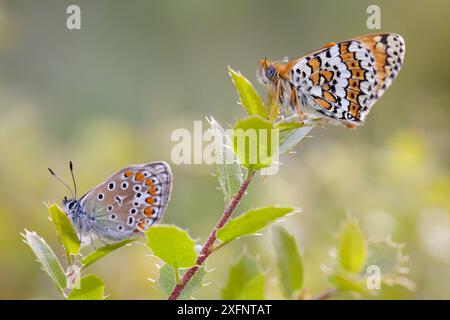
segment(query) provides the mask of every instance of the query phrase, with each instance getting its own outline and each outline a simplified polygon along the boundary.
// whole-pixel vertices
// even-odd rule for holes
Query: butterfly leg
[[[109,245],[109,243],[107,243],[107,242],[103,240],[99,233],[97,229],[94,228],[95,231],[98,239],[105,245]]]
[[[90,236],[91,244],[94,248],[95,251],[97,249],[95,245],[95,243],[92,236],[92,232],[89,233]]]
[[[291,87],[291,106],[294,104],[298,115],[301,123],[303,124],[304,122],[304,115],[302,111],[300,110],[300,106],[297,92],[294,87]]]
[[[80,244],[82,243],[81,228],[82,228],[81,225],[81,221],[80,217],[77,218],[78,226],[78,236]]]

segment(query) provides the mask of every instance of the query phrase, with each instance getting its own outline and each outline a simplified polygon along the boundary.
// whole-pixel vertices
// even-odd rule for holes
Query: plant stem
[[[212,251],[211,250],[217,238],[216,237],[217,231],[223,227],[229,219],[244,195],[256,171],[249,169],[247,173],[247,177],[242,183],[238,191],[234,196],[224,211],[221,217],[204,244],[200,253],[197,258],[195,266],[187,270],[182,278],[181,283],[176,285],[168,299],[171,300],[176,300],[203,263],[204,263]]]
[[[329,299],[338,292],[338,290],[334,288],[332,289],[328,289],[320,293],[316,296],[311,299],[313,300],[327,300]]]

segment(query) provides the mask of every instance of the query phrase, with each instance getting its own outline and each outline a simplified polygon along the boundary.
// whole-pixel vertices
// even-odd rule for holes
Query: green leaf
[[[238,161],[232,147],[231,141],[226,132],[213,117],[209,122],[212,130],[214,130],[215,142],[215,152],[217,167],[217,178],[219,185],[225,196],[225,202],[229,203],[240,187],[243,181],[243,176],[241,166]]]
[[[342,227],[339,239],[338,257],[340,266],[344,269],[353,273],[357,273],[361,271],[365,264],[367,259],[367,245],[365,237],[357,222],[352,220],[348,220]]]
[[[294,212],[294,208],[286,207],[279,207],[272,206],[251,210],[242,214],[238,217],[231,220],[222,228],[217,233],[217,238],[223,242],[229,242],[239,237],[256,233],[278,219],[290,213]]]
[[[301,128],[307,126],[299,121],[292,121],[288,122],[280,122],[276,124],[276,127],[281,131],[287,131],[289,130]]]
[[[328,281],[332,283],[336,288],[341,291],[349,291],[362,293],[366,293],[368,292],[365,279],[360,278],[354,275],[341,272],[335,272],[328,277]]]
[[[273,154],[277,151],[278,143],[278,130],[273,128],[273,126],[271,122],[262,118],[259,116],[251,116],[237,122],[234,129],[233,140],[233,148],[243,166],[250,169],[256,170],[270,166]]]
[[[70,300],[104,300],[104,283],[100,278],[95,275],[89,275],[84,277],[80,281],[80,288],[74,289],[69,293],[68,298]]]
[[[90,265],[108,254],[136,240],[137,239],[126,239],[117,243],[109,244],[99,248],[91,253],[87,256],[82,259],[83,268],[84,267],[86,267]]]
[[[246,255],[243,255],[237,263],[230,268],[227,284],[222,291],[222,298],[229,300],[264,300],[265,274],[261,272],[257,262]]]
[[[150,228],[145,232],[147,239],[147,245],[153,252],[153,254],[159,257],[166,263],[177,269],[182,268],[188,268],[194,266],[196,262],[196,254],[194,249],[195,241],[191,238],[187,232],[175,226],[163,225],[157,225]]]
[[[157,281],[158,286],[163,293],[169,296],[173,290],[176,284],[176,279],[174,273],[174,269],[170,265],[166,264],[160,269],[159,277]],[[206,272],[204,267],[200,267],[194,275],[181,293],[178,299],[187,299],[191,297],[193,293],[201,284]],[[182,276],[187,269],[181,271]]]
[[[43,271],[47,273],[60,290],[65,289],[67,285],[67,281],[65,273],[57,257],[45,240],[37,235],[36,232],[31,232],[25,229],[25,234],[22,234],[25,243],[30,246],[42,268]]]
[[[258,115],[264,118],[268,117],[266,109],[260,97],[252,85],[240,72],[236,71],[229,67],[229,73],[231,77],[240,99],[241,104],[249,115]]]
[[[52,223],[53,221],[58,238],[64,247],[67,253],[75,255],[79,254],[80,246],[80,241],[76,232],[71,222],[66,213],[59,208],[56,204],[52,204],[48,209],[50,216]]]
[[[291,129],[284,131],[280,132],[280,136],[279,149],[278,151],[280,155],[286,153],[290,151],[300,142],[304,139],[311,130],[314,127],[310,126],[303,126],[303,127],[296,129]]]
[[[295,238],[286,231],[283,227],[274,225],[272,228],[272,236],[273,242],[277,256],[277,261],[280,273],[280,277],[279,277],[283,290],[283,291],[287,298],[292,298],[294,291],[301,289],[303,284],[303,273],[304,273],[302,261],[299,251],[296,244]]]

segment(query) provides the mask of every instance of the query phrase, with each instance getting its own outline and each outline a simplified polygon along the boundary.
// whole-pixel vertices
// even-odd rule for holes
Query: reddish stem
[[[324,291],[316,296],[311,299],[313,300],[327,300],[329,299],[337,293],[339,291],[336,289],[328,289]]]
[[[254,171],[250,171],[247,177],[243,182],[240,187],[238,191],[224,211],[220,219],[210,234],[208,238],[203,246],[201,251],[197,258],[195,266],[187,270],[183,276],[181,283],[176,285],[168,299],[171,300],[176,300],[189,282],[195,274],[211,253],[211,250],[216,240],[216,235],[217,231],[223,227],[226,223],[234,211],[241,200],[247,189],[255,172]]]

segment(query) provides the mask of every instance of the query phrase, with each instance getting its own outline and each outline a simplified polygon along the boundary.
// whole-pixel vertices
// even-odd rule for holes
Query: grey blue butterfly
[[[161,161],[146,164],[130,165],[113,174],[103,182],[78,199],[76,195],[76,185],[74,180],[75,191],[73,193],[70,187],[55,175],[53,171],[49,169],[51,173],[68,187],[72,194],[70,199],[66,197],[63,200],[64,210],[70,219],[78,233],[82,242],[86,242],[98,239],[107,243],[132,238],[161,221],[170,198],[172,186],[172,175],[170,167],[167,163]],[[73,166],[71,162],[70,167],[73,179]]]

